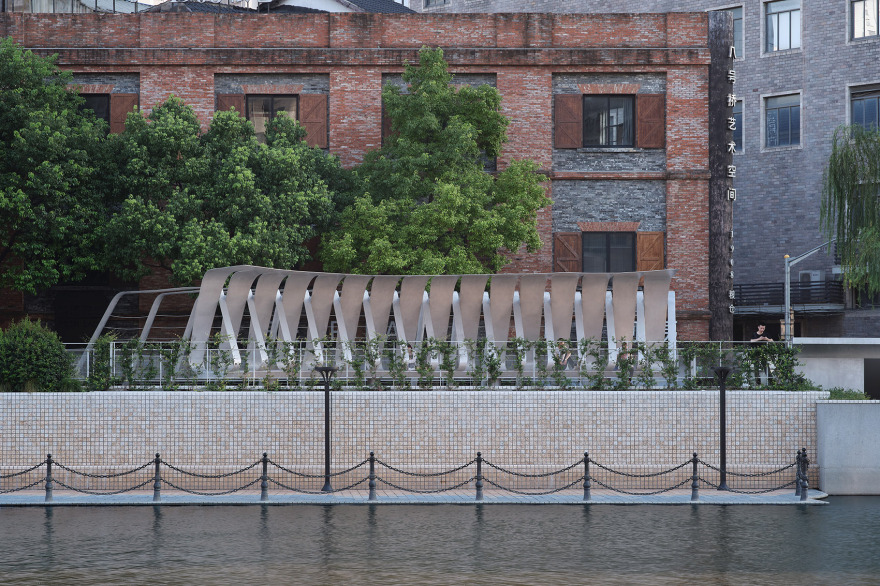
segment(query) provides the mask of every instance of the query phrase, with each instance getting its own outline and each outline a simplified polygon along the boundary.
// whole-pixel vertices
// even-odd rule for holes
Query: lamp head
[[[315,369],[320,375],[324,383],[328,384],[332,378],[334,373],[338,370],[336,367],[330,366],[317,366]]]

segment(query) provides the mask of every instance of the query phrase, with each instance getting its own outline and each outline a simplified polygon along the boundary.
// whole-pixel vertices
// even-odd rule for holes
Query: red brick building
[[[0,13],[0,33],[41,54],[59,53],[59,66],[72,71],[82,92],[105,100],[115,130],[135,103],[145,112],[174,93],[192,106],[206,126],[216,108],[235,107],[258,119],[261,102],[289,109],[306,125],[310,142],[338,155],[344,165],[356,165],[367,151],[381,145],[383,131],[381,89],[384,83],[399,83],[404,62],[417,63],[417,51],[422,45],[441,46],[457,83],[491,83],[501,92],[503,112],[510,118],[509,141],[497,164],[501,169],[511,158],[533,158],[551,179],[547,194],[555,201],[538,216],[544,247],[535,254],[516,253],[508,272],[609,271],[673,268],[679,339],[707,339],[709,330],[710,150],[709,130],[710,18],[706,13],[634,14],[445,14],[441,15],[313,14],[34,14]]]

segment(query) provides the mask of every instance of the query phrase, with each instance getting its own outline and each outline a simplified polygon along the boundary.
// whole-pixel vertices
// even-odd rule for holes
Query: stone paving
[[[809,489],[807,501],[803,501],[790,490],[782,490],[759,494],[742,494],[705,489],[700,491],[698,501],[691,501],[691,490],[674,490],[656,495],[633,495],[616,493],[605,490],[592,490],[590,501],[583,501],[583,490],[567,490],[548,495],[524,495],[495,491],[484,491],[483,501],[475,501],[475,490],[454,490],[441,493],[417,494],[393,490],[377,490],[377,500],[369,501],[367,490],[352,490],[329,494],[300,494],[269,490],[267,501],[261,501],[259,491],[243,491],[228,495],[194,495],[179,491],[163,490],[159,502],[154,501],[152,492],[140,491],[116,495],[94,495],[80,494],[69,491],[55,491],[52,502],[46,503],[44,491],[27,491],[0,495],[0,507],[63,506],[139,506],[162,505],[176,506],[187,505],[203,506],[222,505],[313,505],[344,504],[348,505],[457,504],[466,505],[483,504],[574,505],[637,505],[641,504],[680,505],[825,505],[825,493]]]

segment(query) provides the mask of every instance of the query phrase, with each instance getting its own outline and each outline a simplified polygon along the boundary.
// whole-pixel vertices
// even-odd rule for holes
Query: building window
[[[801,46],[801,19],[800,0],[777,0],[765,3],[766,19],[766,39],[765,52],[772,52],[798,48]]]
[[[800,98],[798,94],[767,98],[765,102],[765,113],[766,147],[792,146],[800,144]]]
[[[734,44],[736,57],[741,60],[744,56],[744,40],[743,17],[743,7],[740,6],[723,10],[733,15],[733,20]]]
[[[91,110],[94,114],[96,118],[105,120],[109,124],[111,120],[110,109],[110,94],[82,94],[81,96],[86,102],[80,105],[80,110]]]
[[[733,108],[733,117],[735,121],[735,127],[733,131],[733,141],[735,144],[735,152],[739,153],[743,152],[744,143],[743,142],[743,100],[737,100]]]
[[[852,124],[861,126],[865,128],[878,128],[880,125],[880,90],[873,91],[853,93],[852,98]]]
[[[582,256],[584,272],[630,272],[635,270],[636,262],[636,232],[583,232],[582,237],[582,243],[583,251]]]
[[[880,15],[880,0],[853,0],[852,5],[852,12],[853,38],[861,38],[880,35],[880,27],[878,27],[878,15]]]
[[[665,147],[666,111],[664,94],[591,94],[555,94],[554,99],[554,147],[558,149],[603,148],[609,147],[654,149]]]
[[[630,147],[634,146],[634,96],[584,96],[584,128],[583,132],[584,140],[583,144],[587,147],[603,146]]]
[[[449,0],[425,0],[424,5],[425,8],[437,6],[447,5]]]
[[[282,112],[292,119],[297,119],[297,96],[287,95],[247,95],[246,117],[254,124],[256,135],[259,141],[264,142],[267,122]]]

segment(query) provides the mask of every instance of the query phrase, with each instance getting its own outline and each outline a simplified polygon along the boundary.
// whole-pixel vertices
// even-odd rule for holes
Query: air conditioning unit
[[[822,282],[824,279],[824,270],[803,270],[799,272],[799,282],[804,283],[811,283]]]

